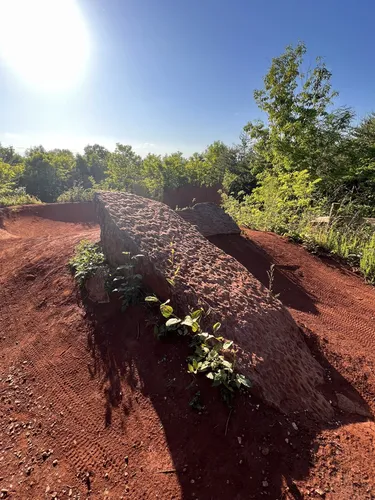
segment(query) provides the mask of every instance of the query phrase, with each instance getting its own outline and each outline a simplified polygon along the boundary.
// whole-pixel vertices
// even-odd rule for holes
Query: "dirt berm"
[[[126,193],[100,192],[95,195],[95,205],[101,228],[101,240],[108,259],[115,266],[124,262],[123,250],[143,255],[141,271],[146,285],[162,299],[170,298],[172,304],[181,313],[187,313],[190,308],[203,307],[209,314],[207,321],[211,325],[218,321],[222,323],[221,335],[233,341],[238,349],[236,365],[239,370],[251,379],[254,392],[268,403],[286,413],[307,411],[317,419],[329,419],[333,413],[331,405],[317,388],[323,383],[323,368],[313,357],[305,343],[301,332],[285,307],[251,274],[239,262],[210,243],[190,224],[164,204]],[[166,279],[180,265],[175,287],[170,286]],[[169,260],[171,256],[171,242],[176,251],[172,270]]]

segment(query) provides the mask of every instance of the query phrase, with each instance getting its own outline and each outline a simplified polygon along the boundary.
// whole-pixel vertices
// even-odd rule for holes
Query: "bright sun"
[[[89,56],[89,38],[86,26],[76,0],[0,0],[0,17],[1,21],[0,36],[0,57],[27,83],[45,91],[62,91],[76,86],[81,80],[86,69]]]

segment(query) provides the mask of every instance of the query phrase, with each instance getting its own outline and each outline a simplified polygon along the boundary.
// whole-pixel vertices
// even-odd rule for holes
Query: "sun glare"
[[[0,58],[17,74],[28,84],[43,90],[52,92],[66,90],[75,86],[81,81],[87,68],[89,53],[89,35],[83,17],[76,0],[0,0]]]

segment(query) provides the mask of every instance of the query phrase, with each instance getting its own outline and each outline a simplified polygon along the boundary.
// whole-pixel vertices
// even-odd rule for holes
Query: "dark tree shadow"
[[[256,499],[264,495],[273,498],[285,498],[287,489],[292,496],[287,498],[303,498],[295,482],[306,477],[314,461],[317,434],[324,429],[337,427],[338,420],[342,424],[367,420],[359,415],[344,415],[338,409],[332,422],[318,422],[309,420],[304,412],[288,417],[273,409],[248,394],[238,395],[231,411],[221,400],[217,389],[211,387],[209,381],[203,377],[194,378],[186,372],[187,345],[183,339],[156,340],[153,333],[151,312],[142,306],[130,307],[124,315],[116,312],[117,304],[99,306],[87,311],[93,328],[87,341],[95,363],[90,375],[99,378],[107,402],[102,414],[106,426],[111,426],[111,415],[114,407],[121,409],[124,416],[122,425],[126,426],[126,415],[130,412],[139,392],[151,400],[164,431],[175,470],[184,499]],[[366,403],[345,378],[340,375],[324,356],[315,337],[307,331],[306,339],[315,356],[325,369],[327,381],[321,391],[335,403],[335,394],[337,390],[368,411]],[[195,411],[188,405],[198,390],[200,394],[205,407],[203,411]],[[298,425],[297,431],[292,424]]]
[[[217,235],[208,238],[210,242],[230,255],[240,262],[255,277],[265,286],[269,288],[269,277],[267,273],[270,269],[273,262],[272,257],[262,248],[254,242],[239,235]],[[279,295],[279,299],[288,307],[312,314],[319,314],[315,305],[315,298],[309,294],[301,285],[298,279],[299,266],[283,266],[275,265],[274,274],[273,293]],[[295,275],[295,280],[291,280],[283,271],[294,271]]]

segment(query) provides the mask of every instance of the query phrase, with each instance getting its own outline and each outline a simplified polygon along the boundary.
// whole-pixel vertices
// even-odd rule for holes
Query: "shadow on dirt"
[[[113,408],[122,409],[124,427],[126,427],[126,417],[140,398],[145,397],[151,400],[160,421],[160,432],[165,434],[172,460],[171,469],[178,477],[183,499],[257,499],[264,495],[270,498],[303,498],[303,494],[294,482],[306,477],[314,463],[314,455],[319,447],[317,435],[322,429],[338,427],[337,420],[344,424],[367,420],[357,415],[344,415],[338,411],[334,423],[311,422],[303,412],[288,417],[269,407],[248,394],[238,395],[235,399],[232,412],[221,400],[217,390],[211,388],[208,380],[203,377],[194,378],[186,372],[187,345],[183,339],[156,340],[153,334],[152,313],[143,306],[133,307],[123,314],[115,312],[116,305],[102,305],[89,311],[93,330],[87,341],[95,363],[91,376],[102,379],[102,389],[106,397],[106,405],[103,414],[106,426],[111,426]],[[327,361],[320,350],[318,341],[310,334],[307,338],[308,345],[326,370],[327,380],[332,379],[322,389],[326,397],[335,401],[335,391],[339,391],[367,409],[366,404],[354,388]],[[196,411],[189,405],[199,391],[201,404],[205,406]]]
[[[271,256],[268,255],[266,251],[254,242],[239,235],[217,235],[208,238],[210,242],[236,259],[254,275],[264,286],[269,287],[269,277],[267,273],[270,269],[273,262]],[[301,311],[313,314],[318,314],[314,301],[314,297],[308,294],[305,289],[301,286],[298,279],[299,266],[276,266],[274,270],[274,276],[273,293],[279,295],[279,299],[287,306]],[[295,280],[292,281],[283,271],[294,271]]]

